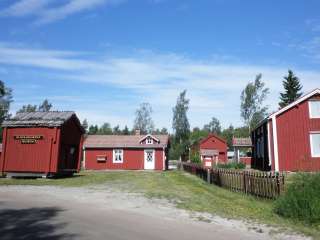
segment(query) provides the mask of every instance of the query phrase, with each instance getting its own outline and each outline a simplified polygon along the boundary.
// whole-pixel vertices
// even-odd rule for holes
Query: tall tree
[[[249,130],[249,132],[262,120],[266,117],[268,108],[265,106],[263,104],[269,92],[269,89],[265,87],[265,83],[261,81],[262,75],[258,74],[254,82],[249,82],[246,86],[244,90],[242,91],[240,99],[241,99],[241,116]]]
[[[175,107],[173,109],[173,121],[172,126],[174,133],[174,140],[172,144],[172,149],[169,155],[174,158],[178,157],[182,160],[186,160],[186,156],[188,155],[188,150],[190,130],[190,125],[187,116],[187,112],[189,108],[189,99],[186,98],[186,90],[185,90],[179,94]]]
[[[154,129],[154,124],[151,116],[153,112],[151,105],[148,103],[142,103],[138,109],[136,110],[135,115],[134,125],[134,129],[139,129],[141,133],[141,134],[152,133]]]
[[[52,107],[52,104],[50,103],[49,102],[46,98],[42,103],[42,104],[39,105],[38,111],[45,112],[49,112]]]
[[[283,83],[284,91],[283,93],[280,93],[280,100],[279,104],[280,108],[284,107],[293,102],[300,97],[301,97],[302,94],[301,89],[302,91],[302,86],[298,77],[294,75],[294,73],[290,70],[288,70],[288,75],[284,77]]]
[[[121,126],[117,125],[113,128],[112,132],[114,135],[118,135],[122,134],[122,130],[121,132],[120,127]]]
[[[82,126],[85,130],[86,133],[88,130],[88,123],[87,119],[84,119],[82,123]]]
[[[9,112],[10,104],[12,101],[12,90],[9,88],[5,86],[4,82],[0,80],[0,126],[1,126],[2,122],[10,116]],[[2,128],[0,127],[0,139],[2,142]]]
[[[125,126],[122,132],[123,135],[130,135],[130,132],[127,126]]]
[[[38,111],[37,110],[37,105],[36,105],[26,104],[28,105],[23,105],[22,108],[17,111],[17,113],[32,112]]]
[[[176,139],[181,143],[186,141],[188,138],[190,131],[190,125],[187,116],[187,112],[189,108],[189,99],[186,99],[186,90],[182,91],[184,92],[181,92],[177,100],[176,105],[173,109],[173,125],[172,125],[175,135]]]
[[[203,129],[209,132],[210,133],[217,134],[215,135],[220,135],[222,130],[220,122],[217,118],[213,117],[212,117],[211,121],[208,124],[204,125]]]

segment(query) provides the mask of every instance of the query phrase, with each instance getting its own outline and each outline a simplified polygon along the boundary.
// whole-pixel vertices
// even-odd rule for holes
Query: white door
[[[153,150],[145,150],[144,153],[144,169],[155,169],[155,151]]]

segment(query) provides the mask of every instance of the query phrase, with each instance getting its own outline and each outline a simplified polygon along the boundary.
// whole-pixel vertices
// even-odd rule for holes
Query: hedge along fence
[[[223,187],[236,192],[241,192],[263,198],[275,199],[283,192],[284,188],[284,184],[285,176],[283,173],[267,172],[256,172],[215,168],[211,169],[205,169],[202,165],[193,163],[182,163],[181,167],[183,170],[196,175],[211,184],[215,184],[221,187]]]

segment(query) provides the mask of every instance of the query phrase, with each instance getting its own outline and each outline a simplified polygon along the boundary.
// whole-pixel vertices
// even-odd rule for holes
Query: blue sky
[[[202,126],[210,121],[211,117],[217,117],[225,128],[230,124],[239,127],[242,123],[240,116],[240,94],[246,83],[253,80],[258,73],[262,73],[264,82],[271,89],[267,101],[270,111],[276,110],[279,93],[282,89],[282,79],[289,67],[299,76],[306,92],[320,86],[320,1],[316,0],[253,1],[229,0],[62,0],[0,0],[0,77],[13,91],[14,101],[11,108],[12,114],[24,104],[38,104],[47,97],[53,104],[55,110],[75,110],[81,119],[87,118],[90,124],[100,124],[107,122],[116,125],[132,127],[135,109],[143,102],[150,102],[154,110],[153,117],[156,127],[166,127],[171,131],[172,117],[172,109],[179,93],[185,88],[190,99],[190,110],[188,114],[191,126]]]

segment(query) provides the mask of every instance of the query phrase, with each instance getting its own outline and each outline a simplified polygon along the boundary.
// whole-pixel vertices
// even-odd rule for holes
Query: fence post
[[[243,172],[243,188],[245,195],[247,193],[246,180],[246,172]]]
[[[210,168],[208,168],[207,171],[207,181],[210,185],[211,181],[211,177]]]

